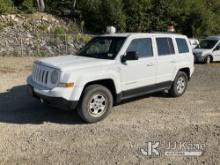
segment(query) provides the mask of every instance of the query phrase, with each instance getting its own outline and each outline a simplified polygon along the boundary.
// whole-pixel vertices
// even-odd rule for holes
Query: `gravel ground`
[[[165,94],[161,93],[153,94],[130,101],[115,107],[110,116],[104,121],[94,124],[85,124],[80,120],[75,112],[68,112],[54,109],[42,104],[26,95],[25,83],[25,79],[31,71],[31,66],[35,58],[8,58],[0,57],[0,75],[1,75],[0,88],[0,164],[88,164],[156,164],[176,165],[187,164],[195,164],[220,165],[220,63],[208,65],[196,65],[196,71],[190,83],[187,91],[185,95],[179,98],[171,98]],[[202,156],[196,157],[180,157],[165,156],[163,152],[170,142],[175,143],[200,144],[204,151]],[[158,149],[160,151],[160,156],[146,156],[141,153],[141,148],[146,150],[148,141],[160,142]]]

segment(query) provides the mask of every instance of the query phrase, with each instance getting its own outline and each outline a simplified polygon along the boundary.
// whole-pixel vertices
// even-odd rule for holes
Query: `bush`
[[[55,39],[56,38],[62,40],[60,41],[65,41],[65,31],[64,27],[60,26],[58,28],[57,26],[54,30]]]
[[[0,14],[4,14],[11,13],[13,10],[13,4],[11,0],[0,0]]]
[[[28,13],[32,13],[37,10],[36,9],[34,6],[34,1],[32,0],[24,0],[21,6],[22,10]]]
[[[107,0],[103,1],[99,0],[95,0],[89,1],[83,0],[78,2],[79,7],[82,12],[81,14],[82,18],[81,22],[85,20],[85,27],[90,31],[98,33],[105,32],[106,28],[106,26],[112,25],[116,27],[119,31],[123,31],[125,30],[126,22],[126,17],[123,11],[123,7],[124,7],[122,0]]]

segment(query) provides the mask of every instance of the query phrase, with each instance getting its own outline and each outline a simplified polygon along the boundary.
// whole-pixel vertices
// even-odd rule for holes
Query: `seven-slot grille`
[[[49,80],[49,75],[50,73],[49,68],[47,68],[37,64],[34,64],[33,68],[32,79],[36,82],[42,85],[47,85]]]

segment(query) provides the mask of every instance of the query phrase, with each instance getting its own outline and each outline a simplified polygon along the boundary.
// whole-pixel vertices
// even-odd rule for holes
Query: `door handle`
[[[154,66],[154,63],[150,63],[145,66],[149,67]]]
[[[177,63],[176,62],[175,60],[173,60],[169,62],[173,63]]]

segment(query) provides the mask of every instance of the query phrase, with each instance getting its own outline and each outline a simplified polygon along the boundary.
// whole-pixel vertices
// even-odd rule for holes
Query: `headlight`
[[[56,84],[58,81],[59,76],[58,72],[54,70],[51,75],[51,82],[52,84]]]

